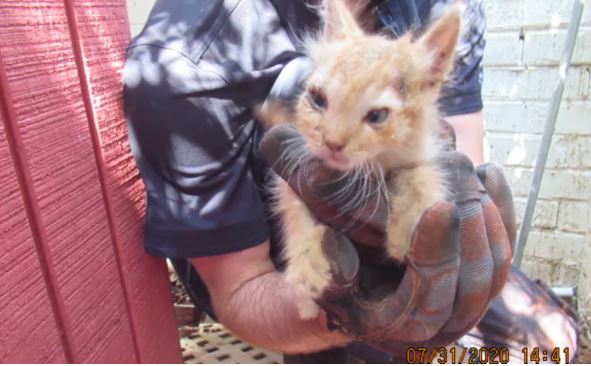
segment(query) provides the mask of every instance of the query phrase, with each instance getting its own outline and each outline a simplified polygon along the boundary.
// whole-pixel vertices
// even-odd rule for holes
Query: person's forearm
[[[481,112],[473,113],[453,116],[445,117],[446,121],[451,124],[455,131],[456,137],[457,150],[465,154],[471,159],[476,167],[484,162],[483,151],[484,130],[483,113]]]
[[[267,349],[289,353],[307,353],[347,343],[348,338],[337,332],[327,331],[324,312],[319,318],[305,321],[299,317],[296,305],[297,294],[294,288],[286,282],[283,275],[277,271],[269,257],[269,243],[266,243],[236,253],[204,258],[196,258],[192,260],[209,289],[217,317],[237,336],[248,342]]]
[[[331,332],[327,330],[325,316],[323,312],[319,318],[305,321],[300,318],[296,306],[296,295],[294,289],[285,282],[282,275],[276,272],[270,272],[251,279],[246,282],[221,303],[213,306],[221,311],[218,314],[222,323],[226,324],[235,334],[248,342],[265,348],[290,354],[307,353],[345,344],[349,341],[345,336],[337,332]]]

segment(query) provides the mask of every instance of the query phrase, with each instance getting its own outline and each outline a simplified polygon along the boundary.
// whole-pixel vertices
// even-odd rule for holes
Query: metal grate
[[[187,364],[220,363],[236,363],[273,364],[282,363],[282,355],[276,353],[263,350],[245,343],[238,338],[234,336],[221,324],[212,322],[205,322],[196,327],[185,327],[182,332],[181,344],[183,359]]]

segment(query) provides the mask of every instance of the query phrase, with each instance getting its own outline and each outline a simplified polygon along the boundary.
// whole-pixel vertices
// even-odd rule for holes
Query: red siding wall
[[[164,262],[144,254],[142,247],[143,188],[129,152],[121,106],[120,73],[129,36],[124,0],[1,0],[0,9],[0,186],[3,191],[0,195],[0,362],[181,362],[180,353]]]

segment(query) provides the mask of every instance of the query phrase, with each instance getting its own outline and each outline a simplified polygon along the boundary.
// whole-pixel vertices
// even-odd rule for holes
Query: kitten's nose
[[[326,139],[324,140],[325,144],[327,147],[329,149],[334,152],[340,152],[344,149],[345,145],[345,143],[338,141],[334,141]]]

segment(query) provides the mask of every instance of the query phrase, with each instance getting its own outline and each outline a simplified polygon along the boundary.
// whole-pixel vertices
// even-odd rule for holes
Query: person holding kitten
[[[510,190],[500,170],[487,164],[476,169],[465,155],[453,151],[432,157],[449,179],[450,194],[426,202],[404,250],[393,256],[400,260],[395,266],[370,260],[384,250],[381,239],[388,234],[383,218],[388,216],[388,208],[380,208],[380,195],[369,196],[368,204],[353,207],[342,202],[331,205],[329,195],[356,182],[344,178],[327,192],[326,184],[337,181],[324,168],[315,170],[306,162],[280,168],[281,157],[287,154],[308,154],[308,150],[293,150],[289,143],[300,137],[288,131],[270,130],[257,149],[264,131],[254,116],[254,107],[266,100],[282,100],[288,104],[303,95],[316,113],[328,111],[330,85],[340,91],[345,85],[335,83],[337,73],[325,73],[313,88],[305,81],[323,60],[312,62],[301,41],[310,33],[335,34],[343,38],[377,32],[384,38],[396,39],[418,49],[419,60],[392,62],[392,69],[403,64],[407,77],[392,81],[391,96],[376,95],[374,99],[387,98],[390,107],[364,111],[363,120],[372,129],[389,117],[397,100],[412,101],[415,94],[428,95],[429,105],[438,100],[440,113],[455,130],[457,148],[478,164],[482,163],[481,67],[485,22],[481,0],[466,0],[463,13],[450,9],[455,1],[410,0],[396,1],[327,0],[323,1],[225,0],[158,0],[142,33],[130,43],[124,74],[124,99],[132,149],[147,189],[145,248],[149,254],[172,258],[190,258],[208,289],[216,317],[238,336],[258,346],[290,354],[305,354],[357,343],[328,354],[333,362],[349,360],[352,353],[381,354],[378,349],[402,356],[410,346],[447,346],[463,336],[485,316],[508,276],[515,226]],[[312,215],[335,230],[323,231],[310,262],[322,258],[322,284],[310,299],[319,309],[302,315],[302,294],[278,268],[276,221],[270,215],[267,181],[269,165],[287,181]],[[412,122],[425,108],[420,102],[403,110],[414,132]],[[323,139],[333,153],[347,148],[339,141]],[[330,168],[344,168],[348,163],[332,157]],[[306,173],[309,179],[292,181],[295,170]],[[296,224],[292,229],[310,233],[310,227]],[[435,108],[428,107],[430,122],[436,119]],[[451,83],[442,83],[453,66]],[[356,82],[356,73],[341,72]],[[388,135],[404,136],[405,131],[397,130]],[[354,220],[337,220],[346,213]],[[322,129],[311,125],[311,134]]]

